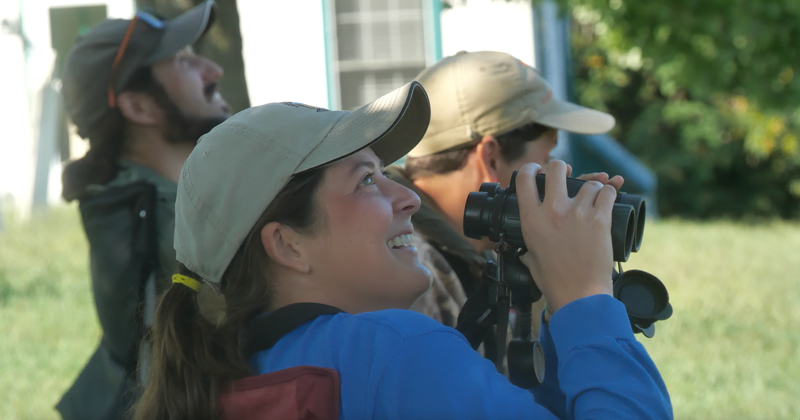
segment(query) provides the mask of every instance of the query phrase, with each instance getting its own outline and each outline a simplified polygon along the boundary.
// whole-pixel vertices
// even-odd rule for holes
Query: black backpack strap
[[[249,321],[245,327],[243,348],[246,358],[260,351],[266,350],[272,347],[283,337],[298,327],[323,315],[333,315],[345,312],[335,307],[317,303],[294,303],[280,308],[265,315],[257,317]]]

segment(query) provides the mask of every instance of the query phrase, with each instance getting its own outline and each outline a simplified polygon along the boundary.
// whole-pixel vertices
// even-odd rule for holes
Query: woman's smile
[[[420,206],[419,197],[412,191],[385,177],[382,173],[382,163],[371,149],[366,148],[327,167],[317,198],[326,227],[300,241],[314,263],[312,273],[319,273],[318,283],[332,294],[346,296],[352,308],[358,311],[410,307],[416,299],[430,287],[430,272],[419,260],[412,236],[414,232],[410,217]],[[380,244],[387,247],[380,251]]]

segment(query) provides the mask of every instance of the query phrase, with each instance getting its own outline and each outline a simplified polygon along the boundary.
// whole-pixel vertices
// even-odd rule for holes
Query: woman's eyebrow
[[[359,162],[351,169],[350,174],[352,175],[360,169],[360,168],[365,167],[369,169],[374,171],[384,166],[382,161],[379,162],[379,167],[376,167],[375,162],[371,160],[366,160],[364,161]]]

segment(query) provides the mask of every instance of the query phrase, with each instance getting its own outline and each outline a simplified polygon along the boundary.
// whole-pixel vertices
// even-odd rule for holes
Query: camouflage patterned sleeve
[[[419,233],[413,233],[414,244],[417,248],[420,261],[432,272],[432,284],[430,289],[417,300],[411,309],[415,311],[429,316],[447,326],[455,327],[458,315],[463,305],[466,301],[466,296],[462,286],[456,274],[442,255]]]

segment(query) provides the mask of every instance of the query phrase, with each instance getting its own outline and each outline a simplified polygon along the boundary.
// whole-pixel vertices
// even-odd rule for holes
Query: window
[[[331,80],[338,94],[331,104],[341,109],[353,110],[410,81],[426,67],[426,5],[430,2],[423,0],[334,0],[333,10],[328,12],[330,26],[335,29],[335,34],[330,34],[329,45],[333,50],[331,67],[334,73]]]

